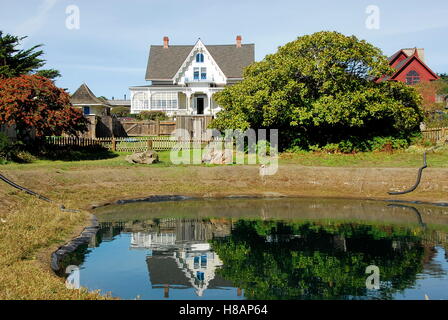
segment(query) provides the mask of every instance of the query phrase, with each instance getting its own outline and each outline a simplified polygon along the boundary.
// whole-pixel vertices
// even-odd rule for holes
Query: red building
[[[440,79],[439,78],[436,73],[431,70],[424,62],[425,57],[423,49],[411,48],[413,49],[401,49],[389,58],[389,65],[395,69],[395,73],[393,75],[384,77],[377,81],[399,81],[411,85],[421,82],[427,82]],[[430,100],[436,101],[436,94],[432,95],[431,96]]]

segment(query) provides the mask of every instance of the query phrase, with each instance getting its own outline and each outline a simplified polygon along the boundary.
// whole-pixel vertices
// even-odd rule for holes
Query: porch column
[[[212,114],[213,110],[212,112],[211,100],[212,102],[212,94],[209,90],[209,92],[207,92],[208,106],[209,114]]]
[[[189,91],[185,92],[187,105],[187,113],[190,114],[192,113],[191,106],[191,92],[187,92]]]
[[[213,96],[215,92],[212,92],[211,95],[210,99],[211,107],[211,115],[214,115],[215,110],[214,109],[215,106],[213,104]]]

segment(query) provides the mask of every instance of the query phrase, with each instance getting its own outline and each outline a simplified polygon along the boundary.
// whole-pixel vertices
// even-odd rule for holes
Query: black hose
[[[52,203],[54,203],[54,201],[33,191],[29,189],[19,185],[10,180],[1,174],[0,175],[0,180],[1,180],[13,187],[20,190],[25,192],[26,193],[37,197],[42,200]],[[79,212],[79,210],[68,209],[67,210],[63,204],[59,205],[60,210],[66,212]]]
[[[418,221],[421,227],[426,228],[426,224],[424,223],[421,215],[417,208],[416,208],[412,206],[405,205],[399,204],[388,204],[388,207],[396,207],[410,209],[416,213]]]
[[[15,188],[25,192],[31,195],[33,195],[37,197],[42,200],[49,202],[54,202],[48,198],[41,195],[31,190],[21,186],[15,183],[7,178],[1,174],[0,175],[0,179],[2,180],[11,186]]]
[[[409,193],[413,191],[417,188],[420,183],[423,169],[427,168],[426,156],[426,152],[424,152],[423,159],[423,165],[418,171],[417,180],[413,187],[403,191],[393,192],[388,192],[389,195],[397,195]]]

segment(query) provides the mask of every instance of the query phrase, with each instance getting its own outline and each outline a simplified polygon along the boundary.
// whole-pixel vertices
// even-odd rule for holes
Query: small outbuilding
[[[81,108],[85,116],[93,115],[100,116],[105,116],[110,115],[110,110],[111,106],[105,101],[101,99],[96,97],[95,95],[84,82],[73,94],[70,99],[73,106],[76,107]]]

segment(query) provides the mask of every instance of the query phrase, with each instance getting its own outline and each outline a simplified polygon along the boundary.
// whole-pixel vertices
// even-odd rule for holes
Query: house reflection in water
[[[213,252],[208,241],[214,238],[229,235],[231,230],[231,225],[229,221],[217,220],[162,219],[158,221],[157,226],[149,231],[132,232],[131,249],[149,249],[149,254],[146,259],[152,288],[164,288],[164,297],[169,298],[169,289],[183,289],[194,288],[197,296],[203,296],[207,289],[222,289],[232,287],[232,283],[216,275],[216,269],[223,265],[217,254]],[[237,295],[241,295],[241,290],[237,289]]]

